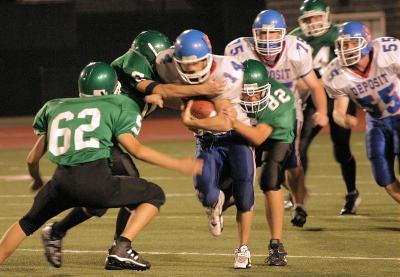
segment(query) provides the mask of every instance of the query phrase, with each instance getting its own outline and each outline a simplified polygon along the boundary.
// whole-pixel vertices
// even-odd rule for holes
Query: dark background
[[[35,114],[45,101],[51,98],[77,96],[77,79],[80,69],[91,61],[101,61],[110,62],[125,52],[130,46],[134,37],[143,30],[154,29],[164,33],[173,41],[184,29],[195,28],[208,34],[212,42],[214,53],[222,53],[226,43],[240,35],[250,35],[253,17],[264,8],[264,1],[250,1],[252,6],[244,5],[244,1],[188,1],[188,8],[183,10],[168,11],[165,6],[159,4],[166,1],[132,1],[143,5],[147,4],[147,8],[134,11],[100,12],[96,11],[80,12],[76,1],[39,2],[35,4],[26,4],[10,1],[0,2],[0,85],[2,96],[2,106],[0,116],[23,115]],[[151,4],[157,7],[152,8]]]
[[[45,101],[52,98],[77,96],[77,80],[80,69],[91,61],[99,61],[110,62],[122,54],[129,48],[134,37],[143,30],[154,29],[162,32],[169,36],[172,42],[184,29],[196,28],[204,32],[210,37],[214,54],[222,54],[226,44],[235,38],[242,36],[251,36],[251,25],[256,15],[262,10],[269,7],[278,8],[285,15],[290,29],[295,28],[300,0],[283,0],[277,1],[255,0],[185,0],[59,0],[3,1],[0,4],[0,85],[2,104],[0,116],[34,115]],[[355,1],[347,0],[327,0],[327,4],[334,5],[340,11],[352,8],[358,10],[357,2],[367,6],[370,1],[364,0]],[[400,7],[399,0],[393,0],[395,7],[389,9],[396,16]],[[390,32],[388,27],[388,35],[396,35],[395,31]],[[392,26],[392,30],[399,30],[400,26]],[[284,6],[290,5],[290,10]],[[377,1],[381,3],[387,0]]]

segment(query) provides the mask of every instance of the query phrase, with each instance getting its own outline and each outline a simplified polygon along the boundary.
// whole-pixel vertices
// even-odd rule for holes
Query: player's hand
[[[202,174],[203,166],[203,161],[202,159],[182,158],[181,161],[180,171],[184,174],[186,175],[193,176],[200,175]]]
[[[200,85],[202,94],[207,95],[218,95],[222,93],[226,85],[226,79],[223,77],[216,77],[212,76],[208,78],[207,81]]]
[[[187,102],[186,106],[184,105],[181,106],[181,118],[184,124],[189,127],[195,127],[194,124],[193,126],[195,118],[191,115],[191,108],[193,104],[193,101],[191,100]]]
[[[43,180],[41,179],[37,179],[39,180],[35,180],[31,183],[30,187],[29,187],[31,191],[36,191],[40,189],[42,186],[43,188]]]
[[[231,106],[229,107],[227,107],[223,109],[223,114],[225,117],[226,118],[231,121],[235,121],[237,117],[237,112],[235,108]]]
[[[347,114],[345,120],[346,127],[345,125],[345,127],[350,129],[356,127],[358,123],[358,121],[357,117]]]
[[[315,126],[319,126],[323,127],[327,125],[329,121],[329,119],[327,115],[326,114],[322,114],[318,112],[317,112],[312,115],[313,125]]]
[[[161,108],[163,108],[164,104],[164,102],[161,96],[162,95],[156,94],[153,94],[145,96],[145,102],[149,103],[150,104],[154,104]]]

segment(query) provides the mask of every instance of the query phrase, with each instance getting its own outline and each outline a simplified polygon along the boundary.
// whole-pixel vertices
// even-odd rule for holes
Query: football
[[[216,112],[214,104],[211,100],[205,99],[193,99],[193,103],[191,109],[191,115],[199,119],[202,119],[214,116],[216,115]]]

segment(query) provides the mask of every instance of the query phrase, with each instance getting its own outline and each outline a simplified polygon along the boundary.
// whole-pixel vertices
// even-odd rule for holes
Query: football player
[[[213,79],[206,83],[194,86],[171,84],[161,84],[157,82],[158,78],[154,70],[156,56],[160,52],[170,47],[171,43],[165,35],[157,31],[152,30],[144,31],[137,35],[133,41],[131,48],[123,55],[112,62],[111,65],[116,71],[121,87],[121,94],[124,94],[131,98],[140,108],[142,119],[156,109],[156,105],[148,105],[144,99],[146,95],[155,94],[163,98],[170,98],[171,96],[190,95],[201,92],[207,94],[217,93],[224,87],[224,81]],[[42,231],[42,238],[45,248],[46,257],[51,264],[56,267],[60,267],[62,262],[61,257],[62,240],[65,236],[68,230],[94,216],[100,217],[106,213],[106,209],[100,209],[75,207],[68,215],[58,222],[47,224]],[[116,145],[112,149],[112,156],[113,162],[112,171],[113,175],[122,175],[139,177],[139,173],[134,163],[130,157]],[[116,224],[115,237],[118,237],[124,229],[127,221],[130,216],[130,209],[121,208],[118,214]]]
[[[342,25],[339,31],[335,49],[337,57],[330,62],[323,75],[323,81],[328,92],[335,98],[334,105],[333,117],[337,124],[345,128],[351,128],[357,125],[357,118],[346,113],[350,100],[355,102],[367,112],[366,119],[367,124],[366,139],[367,156],[370,161],[374,178],[378,185],[384,188],[394,200],[400,203],[400,184],[394,173],[394,159],[400,152],[398,140],[400,133],[400,41],[392,37],[382,37],[372,40],[369,31],[365,25],[358,21],[351,21]]]
[[[39,170],[39,161],[46,151],[50,160],[58,165],[51,179],[38,193],[29,212],[9,228],[0,241],[0,263],[10,256],[22,241],[34,232],[49,219],[70,208],[79,206],[105,208],[121,207],[134,208],[136,212],[131,214],[125,229],[112,246],[107,257],[110,266],[120,269],[145,270],[150,269],[150,263],[142,258],[131,246],[131,242],[156,214],[165,201],[165,194],[159,186],[140,178],[128,176],[112,176],[109,165],[112,146],[116,140],[132,155],[141,160],[190,175],[201,174],[202,164],[201,160],[183,159],[176,159],[142,145],[136,138],[140,131],[141,111],[138,105],[127,97],[113,94],[118,92],[118,82],[116,73],[110,65],[103,63],[90,63],[81,72],[78,83],[80,98],[67,98],[48,101],[36,115],[33,125],[38,138],[27,158],[29,172],[38,187],[43,183]]]
[[[236,219],[239,233],[239,244],[235,252],[234,268],[251,268],[251,258],[248,246],[252,221],[254,198],[253,180],[254,174],[254,161],[253,152],[246,140],[232,129],[231,123],[223,114],[223,109],[232,104],[235,108],[240,121],[249,124],[249,120],[246,114],[240,108],[240,99],[243,76],[242,65],[231,57],[213,55],[210,42],[206,34],[200,31],[191,29],[181,33],[175,41],[174,48],[162,52],[157,58],[157,71],[165,82],[169,82],[197,85],[205,82],[211,77],[224,77],[227,81],[226,87],[219,96],[211,97],[216,109],[216,116],[202,119],[193,118],[190,111],[193,101],[189,101],[182,113],[182,119],[185,125],[192,129],[201,130],[196,133],[196,157],[204,159],[204,175],[194,178],[194,186],[198,193],[199,199],[208,212],[208,226],[211,233],[215,236],[219,236],[223,228],[223,219],[222,212],[225,204],[234,198],[237,211]],[[233,182],[222,182],[229,177]]]
[[[261,61],[267,69],[270,76],[293,91],[299,79],[303,80],[310,89],[312,98],[317,110],[312,117],[314,125],[325,126],[328,121],[326,107],[326,96],[323,87],[317,78],[312,68],[312,50],[309,45],[299,38],[290,35],[286,35],[286,24],[283,15],[277,11],[273,10],[264,10],[259,13],[255,19],[252,27],[253,37],[242,37],[235,40],[228,44],[225,49],[225,54],[235,56],[239,61],[243,62],[248,59],[255,59]],[[291,221],[294,226],[302,227],[306,221],[307,214],[305,210],[304,203],[307,194],[304,182],[304,172],[300,161],[299,148],[300,131],[303,123],[301,106],[301,99],[296,92],[296,137],[293,154],[288,165],[288,183],[292,192],[295,204],[293,217]]]
[[[273,79],[268,77],[268,73],[264,65],[259,61],[250,59],[245,61],[243,64],[244,75],[243,90],[241,98],[241,105],[253,121],[251,126],[244,124],[231,114],[230,110],[226,113],[230,120],[232,120],[232,128],[252,143],[261,153],[260,157],[261,171],[259,182],[260,187],[264,194],[264,204],[267,222],[270,228],[270,242],[268,246],[268,256],[265,262],[269,265],[278,266],[285,266],[287,263],[286,258],[287,254],[284,248],[282,241],[284,210],[283,193],[280,186],[284,182],[285,174],[286,162],[292,151],[292,143],[294,139],[295,113],[296,113],[294,96],[291,90]]]
[[[338,32],[338,26],[331,24],[329,8],[323,0],[305,0],[300,8],[299,27],[293,30],[290,34],[299,37],[308,43],[312,47],[313,65],[314,70],[318,78],[321,78],[324,69],[327,65],[334,57],[335,42]],[[328,97],[328,112],[330,131],[330,136],[333,143],[334,156],[336,160],[340,165],[341,171],[346,187],[345,203],[340,212],[341,215],[355,214],[357,207],[362,200],[356,187],[356,163],[354,157],[351,152],[350,143],[351,129],[343,128],[336,124],[332,117],[333,105],[333,99]],[[306,173],[308,162],[307,152],[309,145],[322,128],[319,126],[313,126],[311,117],[315,112],[315,107],[309,97],[308,97],[307,88],[304,97],[305,107],[303,111],[304,117],[304,121],[300,141],[300,152],[302,164]],[[356,113],[356,105],[350,101],[347,113],[354,116]]]

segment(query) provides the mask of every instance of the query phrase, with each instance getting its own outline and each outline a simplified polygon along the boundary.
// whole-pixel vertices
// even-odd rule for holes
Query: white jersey
[[[226,79],[227,83],[224,90],[220,95],[209,98],[212,100],[224,99],[229,100],[232,105],[236,110],[238,120],[249,125],[250,120],[240,106],[240,99],[242,91],[243,74],[242,65],[239,63],[232,57],[213,55],[213,63],[210,76],[223,77]],[[178,83],[185,84],[185,81],[180,76],[173,61],[173,49],[168,49],[158,53],[156,61],[156,69],[158,74],[163,81],[167,83]]]
[[[341,66],[337,57],[331,61],[323,75],[323,81],[328,93],[331,97],[342,96],[347,96],[375,118],[383,118],[398,114],[400,114],[400,41],[391,37],[381,37],[372,41],[373,51],[372,61],[364,73],[354,71],[349,68]]]
[[[286,35],[284,41],[284,46],[276,63],[272,65],[268,65],[263,61],[255,50],[254,41],[253,37],[241,37],[229,43],[225,49],[225,55],[234,56],[238,61],[243,62],[248,59],[253,59],[261,61],[266,67],[270,76],[293,91],[295,91],[296,84],[298,79],[308,74],[313,68],[312,50],[310,46],[300,38],[292,35]]]

